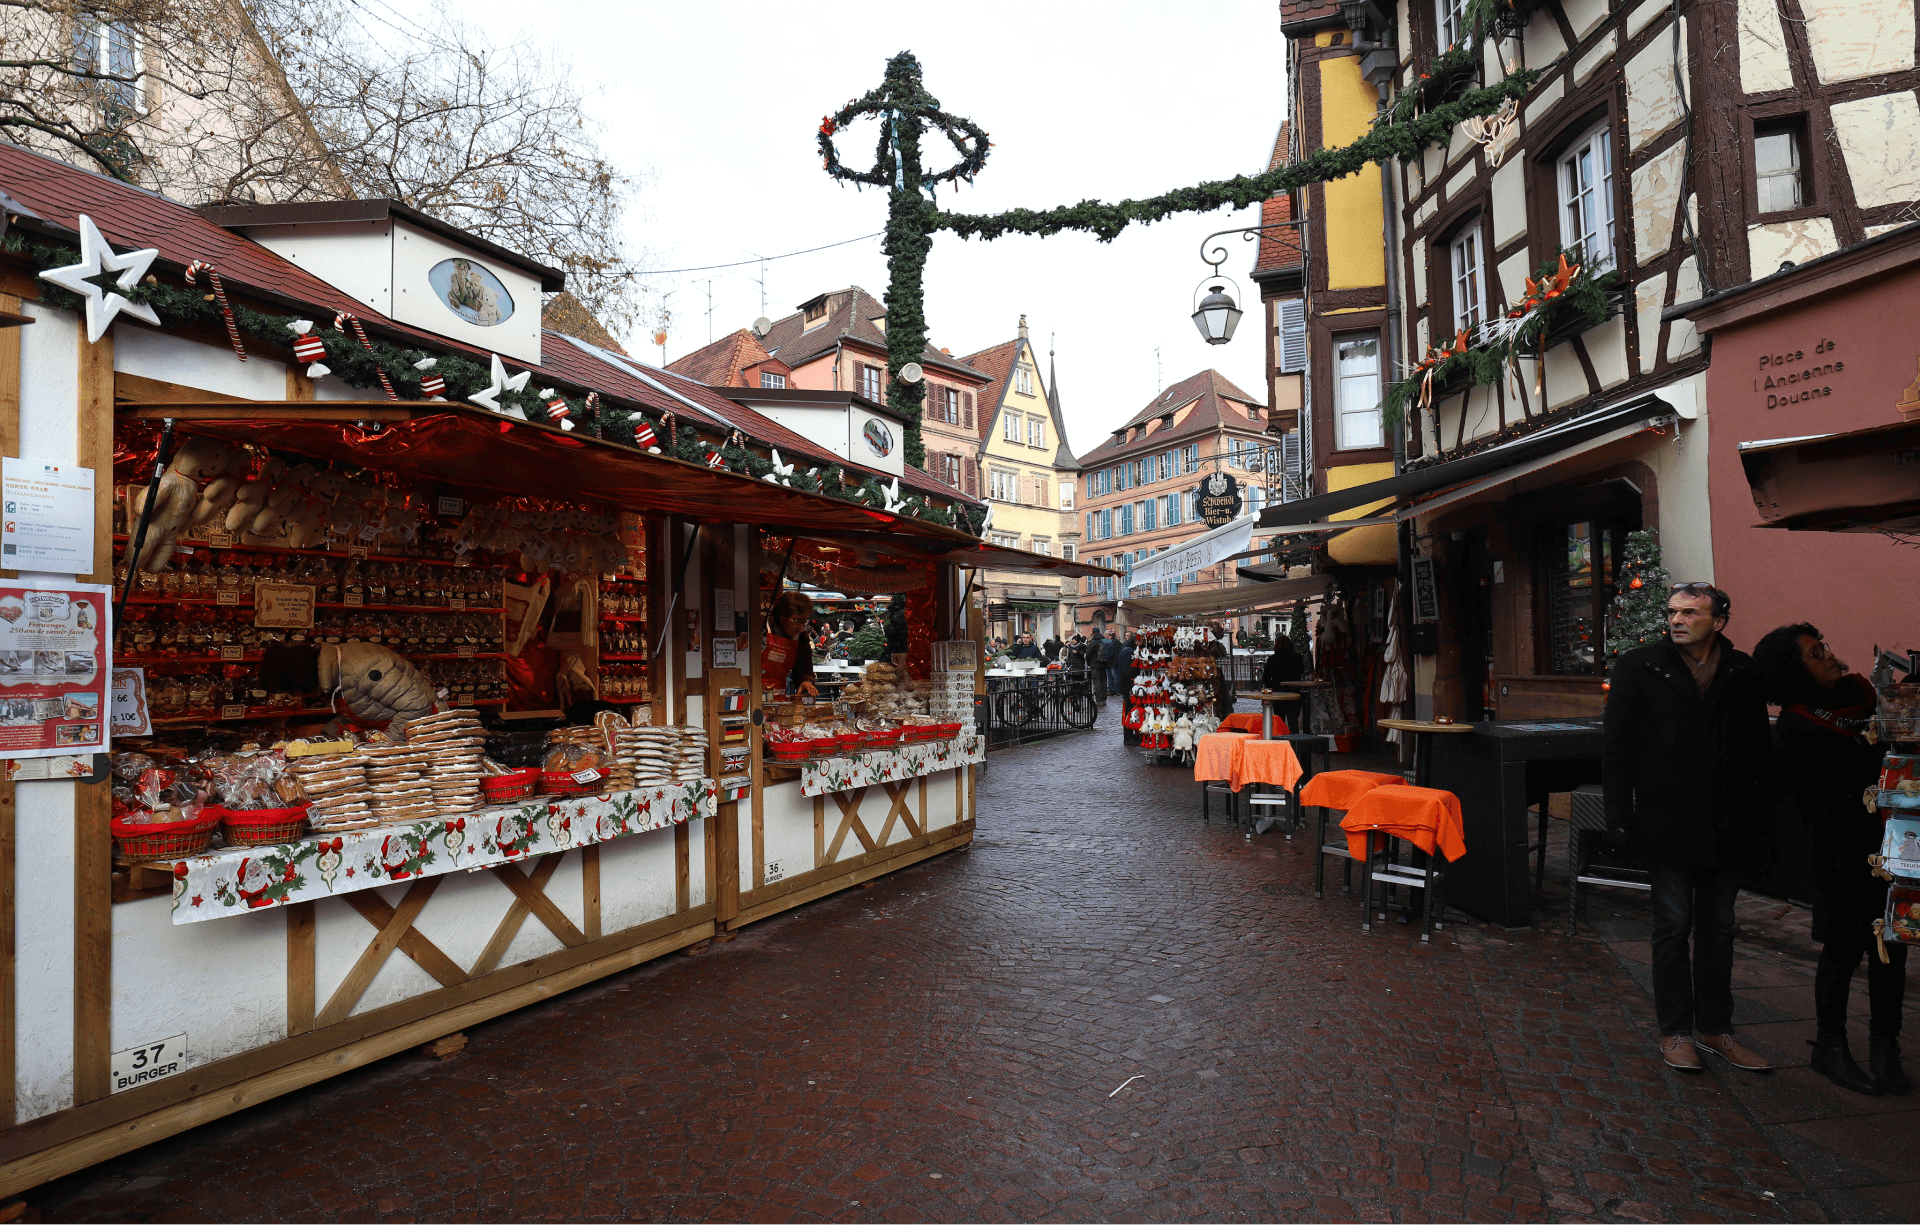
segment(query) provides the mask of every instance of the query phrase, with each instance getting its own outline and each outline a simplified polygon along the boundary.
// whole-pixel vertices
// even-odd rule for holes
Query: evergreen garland
[[[1620,656],[1641,646],[1661,640],[1666,632],[1666,607],[1670,592],[1668,574],[1662,566],[1661,550],[1652,531],[1642,530],[1629,533],[1615,581],[1617,593],[1608,611],[1606,633],[1607,671],[1610,675]]]

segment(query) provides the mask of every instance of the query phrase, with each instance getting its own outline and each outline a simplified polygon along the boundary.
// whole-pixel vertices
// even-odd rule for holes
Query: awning
[[[1679,393],[1665,388],[1580,415],[1463,458],[1408,471],[1382,480],[1266,508],[1259,517],[1260,532],[1338,531],[1393,522],[1408,516],[1397,510],[1393,516],[1321,523],[1328,516],[1359,507],[1371,507],[1481,483],[1475,490],[1501,483],[1638,431],[1655,418],[1694,413],[1693,405]],[[1413,508],[1412,514],[1438,508],[1431,498],[1426,506]]]
[[[304,457],[389,468],[458,487],[515,496],[545,490],[554,498],[591,500],[620,509],[671,514],[702,524],[738,523],[910,561],[937,560],[978,569],[1041,571],[1063,577],[1104,576],[1118,573],[1103,567],[992,545],[957,529],[767,482],[468,406],[439,402],[380,402],[366,406],[322,401],[120,406],[121,417],[150,421],[173,416],[181,434],[219,437],[258,444],[264,441]]]
[[[1738,450],[1764,528],[1837,532],[1920,531],[1920,420],[1827,435],[1739,443]]]
[[[1331,589],[1334,579],[1327,575],[1314,575],[1307,577],[1246,585],[1230,588],[1184,592],[1168,596],[1128,598],[1125,602],[1125,609],[1156,619],[1195,617],[1250,611],[1323,596]]]
[[[1179,580],[1182,575],[1210,567],[1228,558],[1245,555],[1255,524],[1255,518],[1249,515],[1206,532],[1135,565],[1130,582],[1137,584]]]

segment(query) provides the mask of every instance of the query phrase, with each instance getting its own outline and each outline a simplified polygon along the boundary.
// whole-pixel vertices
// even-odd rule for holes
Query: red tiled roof
[[[1157,395],[1121,428],[1126,430],[1176,411],[1190,403],[1195,404],[1192,412],[1174,428],[1152,431],[1143,438],[1119,441],[1111,434],[1103,443],[1078,458],[1083,467],[1098,467],[1104,462],[1144,449],[1157,449],[1174,441],[1215,430],[1223,425],[1241,430],[1261,430],[1265,423],[1246,420],[1241,412],[1223,417],[1224,402],[1231,401],[1263,408],[1262,402],[1246,394],[1216,371],[1208,369],[1178,382]]]
[[[803,329],[803,313],[798,311],[774,322],[760,343],[766,351],[795,369],[825,352],[843,339],[872,347],[883,363],[888,344],[885,334],[872,320],[885,316],[885,307],[857,285],[827,294],[826,320],[810,329]],[[922,365],[932,367],[966,382],[977,373],[929,345],[923,350]]]
[[[968,365],[980,371],[989,380],[978,392],[977,430],[982,439],[990,437],[993,423],[1005,394],[1005,389],[1022,342],[1017,338],[969,355],[962,359]]]
[[[1260,236],[1259,248],[1253,270],[1255,274],[1286,268],[1296,268],[1302,265],[1302,246],[1299,228],[1263,232]],[[1282,193],[1263,202],[1260,224],[1271,225],[1292,219],[1291,197]],[[1287,164],[1290,159],[1290,124],[1284,118],[1279,125],[1267,168],[1271,170]]]
[[[1283,30],[1306,23],[1320,24],[1339,23],[1340,11],[1338,0],[1280,0],[1281,23]]]
[[[741,386],[740,371],[768,358],[768,353],[758,338],[749,329],[741,329],[726,337],[685,355],[668,365],[666,369],[711,386]]]

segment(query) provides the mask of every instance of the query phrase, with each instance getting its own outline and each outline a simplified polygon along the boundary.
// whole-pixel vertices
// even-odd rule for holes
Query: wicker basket
[[[229,845],[250,847],[285,843],[297,839],[306,829],[308,810],[306,806],[288,808],[255,810],[222,810],[221,817],[224,838]]]
[[[595,768],[595,779],[585,782],[576,781],[571,771],[541,771],[538,791],[543,795],[557,797],[572,797],[598,795],[605,788],[606,770]]]
[[[176,859],[205,852],[222,819],[223,810],[211,806],[202,808],[200,814],[191,821],[151,825],[135,824],[114,820],[109,827],[122,857],[132,861],[159,861]]]
[[[480,781],[484,802],[490,805],[503,804],[530,797],[534,792],[541,779],[542,772],[537,769],[519,769],[504,775],[485,777]]]

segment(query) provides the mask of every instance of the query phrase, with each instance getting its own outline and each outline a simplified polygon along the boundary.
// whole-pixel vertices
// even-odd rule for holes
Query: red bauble
[[[1640,578],[1636,577],[1629,582],[1629,587],[1636,590],[1641,588],[1644,584]]]

